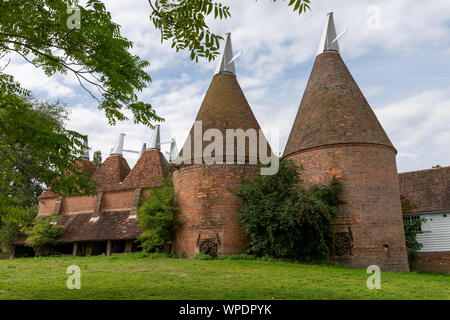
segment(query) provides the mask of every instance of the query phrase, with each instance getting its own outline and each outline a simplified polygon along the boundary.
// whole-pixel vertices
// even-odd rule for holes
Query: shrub
[[[415,263],[419,257],[418,252],[422,247],[423,245],[417,241],[416,237],[418,229],[419,231],[422,225],[427,219],[422,218],[415,220],[410,220],[404,223],[404,228],[408,258],[410,268],[413,268]]]
[[[0,252],[10,253],[13,247],[11,244],[11,242],[17,239],[21,233],[21,229],[26,226],[29,225],[36,215],[37,214],[36,210],[32,209],[23,208],[18,206],[3,206],[0,210]]]
[[[138,238],[142,247],[144,252],[159,251],[166,252],[170,252],[173,235],[179,224],[175,217],[174,212],[178,209],[175,204],[175,193],[171,179],[161,179],[161,185],[152,189],[150,195],[142,201],[138,211],[138,217],[139,225],[143,232]]]
[[[52,215],[45,217],[38,217],[34,219],[30,226],[23,228],[22,231],[28,236],[25,242],[26,245],[31,247],[34,249],[36,256],[46,256],[50,255],[52,247],[58,243],[58,238],[61,236],[63,227],[58,224],[61,216]]]
[[[245,179],[242,186],[235,190],[235,194],[242,199],[242,206],[239,213],[244,229],[249,238],[248,251],[260,257],[267,256],[285,259],[298,259],[308,261],[312,259],[320,259],[332,253],[334,233],[331,228],[331,221],[336,216],[337,208],[340,203],[339,195],[342,189],[341,183],[334,179],[327,185],[321,184],[307,188],[301,187],[300,171],[303,169],[290,160],[281,160],[279,170],[276,174],[257,177],[253,179]]]

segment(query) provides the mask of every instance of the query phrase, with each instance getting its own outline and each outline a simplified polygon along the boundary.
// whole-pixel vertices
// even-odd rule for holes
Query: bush
[[[38,217],[32,222],[30,226],[22,229],[23,232],[28,236],[25,242],[26,245],[31,247],[34,249],[36,256],[47,256],[51,254],[52,247],[58,243],[58,238],[61,236],[63,227],[58,224],[61,216],[52,215],[45,217]]]
[[[300,167],[290,160],[281,160],[279,170],[275,175],[259,176],[253,179],[245,179],[242,186],[235,190],[235,194],[242,199],[242,206],[239,213],[244,229],[249,238],[249,253],[254,254],[260,257],[267,256],[284,259],[293,259],[307,261],[320,259],[332,253],[334,233],[331,228],[331,223],[336,214],[338,205],[343,202],[338,198],[343,186],[335,178],[328,184],[315,185],[309,188],[301,187]]]
[[[418,251],[422,248],[423,245],[417,241],[416,236],[418,230],[420,230],[421,226],[427,219],[421,218],[422,219],[412,220],[404,223],[404,227],[406,243],[410,268],[413,268],[415,263],[419,257]]]
[[[152,189],[150,195],[142,201],[138,211],[138,217],[139,225],[143,232],[138,238],[142,247],[144,252],[160,251],[165,252],[171,252],[172,239],[175,232],[179,225],[174,213],[178,209],[175,204],[175,191],[171,179],[161,179],[161,187],[156,187]]]
[[[10,253],[13,247],[11,244],[11,242],[17,239],[21,233],[22,228],[29,225],[36,215],[37,214],[36,210],[32,209],[28,209],[17,206],[3,206],[0,210],[0,252],[6,253]]]

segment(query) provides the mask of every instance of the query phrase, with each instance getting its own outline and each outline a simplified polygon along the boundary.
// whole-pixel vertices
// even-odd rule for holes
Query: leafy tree
[[[219,41],[222,37],[211,32],[209,27],[206,22],[207,17],[211,16],[215,19],[226,19],[231,16],[230,7],[222,4],[220,1],[206,0],[148,0],[151,8],[150,18],[156,29],[161,29],[161,41],[167,41],[171,40],[171,46],[177,51],[187,49],[189,50],[191,60],[199,61],[199,58],[206,58],[209,62],[217,56],[219,47]],[[292,6],[294,11],[300,14],[310,8],[310,0],[290,0],[287,6]],[[277,2],[277,0],[269,0],[273,2]]]
[[[149,63],[130,53],[132,42],[121,36],[119,25],[111,21],[111,15],[100,0],[88,0],[84,6],[75,0],[38,0],[32,1],[10,0],[0,2],[0,54],[15,52],[32,64],[44,70],[47,75],[51,76],[57,73],[74,75],[85,90],[99,102],[99,108],[104,111],[110,123],[127,119],[122,110],[130,110],[136,123],[151,125],[152,121],[159,120],[151,106],[138,100],[136,92],[142,90],[151,79],[144,69],[149,66]]]
[[[139,225],[143,232],[137,239],[141,242],[141,246],[145,252],[158,251],[169,252],[171,247],[173,235],[179,224],[174,214],[177,209],[175,202],[175,192],[172,182],[170,178],[161,179],[161,186],[153,188],[149,196],[143,200],[138,210],[138,217]]]
[[[0,206],[13,205],[17,201],[23,208],[32,205],[30,198],[36,196],[45,184],[54,191],[63,195],[72,194],[80,195],[96,193],[96,183],[92,181],[77,163],[79,155],[83,153],[85,137],[73,131],[67,130],[63,127],[64,117],[58,118],[64,112],[59,104],[40,103],[28,95],[19,95],[0,88]]]
[[[319,259],[332,253],[334,233],[331,228],[332,219],[336,216],[337,208],[341,201],[339,197],[343,185],[334,179],[327,185],[320,184],[307,188],[301,186],[300,170],[303,170],[290,160],[281,160],[279,171],[274,175],[259,176],[253,179],[245,179],[242,186],[235,190],[235,194],[242,199],[242,206],[239,212],[240,218],[245,231],[249,237],[248,252],[260,256],[270,256],[276,258],[285,258],[306,260]]]
[[[99,151],[95,151],[93,157],[93,162],[95,166],[97,169],[101,166],[102,162],[102,158],[101,151],[97,150]]]
[[[104,111],[111,125],[128,118],[122,113],[123,109],[130,110],[136,123],[152,126],[152,121],[161,121],[149,104],[139,101],[135,92],[142,90],[152,80],[145,70],[149,63],[130,53],[133,43],[121,35],[119,25],[113,22],[103,2],[99,0],[87,0],[83,5],[77,0],[37,0],[33,1],[9,0],[0,2],[0,57],[12,52],[17,53],[27,61],[39,68],[43,68],[47,75],[51,76],[57,73],[74,75],[84,89],[99,102],[99,108]],[[198,61],[198,57],[204,57],[211,61],[218,53],[219,41],[222,37],[210,32],[209,27],[205,21],[208,16],[213,15],[215,19],[230,18],[230,8],[212,0],[148,0],[151,9],[150,18],[156,28],[161,30],[161,40],[172,40],[172,46],[177,50],[189,49],[192,58]],[[310,0],[290,0],[288,4],[299,13],[305,12],[309,7]]]
[[[21,56],[24,60],[41,69],[49,76],[57,74],[72,74],[79,83],[98,103],[99,109],[104,111],[109,123],[113,125],[118,121],[126,120],[125,111],[132,113],[134,121],[151,127],[154,122],[162,121],[150,104],[139,101],[137,94],[152,80],[145,70],[150,64],[129,52],[134,44],[121,35],[120,26],[111,20],[111,15],[101,0],[88,0],[82,3],[77,0],[38,0],[32,1],[14,0],[0,1],[0,61],[5,61],[0,70],[0,123],[2,131],[0,141],[0,172],[1,188],[9,188],[8,183],[19,185],[25,177],[61,195],[72,194],[95,194],[93,184],[75,164],[74,157],[81,154],[83,138],[80,134],[67,130],[42,116],[33,108],[35,104],[29,92],[25,90],[5,71],[8,64],[5,59],[12,53]],[[206,20],[209,15],[222,19],[230,16],[229,8],[211,0],[149,0],[151,10],[150,17],[155,27],[161,30],[161,40],[172,40],[172,46],[177,50],[189,49],[192,58],[198,61],[198,57],[204,57],[209,60],[216,56],[220,37],[210,32]],[[34,167],[41,166],[42,171],[24,174],[24,164],[17,155],[18,150],[25,150]],[[309,0],[291,0],[288,5],[301,14],[309,7]]]
[[[23,208],[19,206],[15,206],[13,207],[9,207],[7,211],[0,212],[0,252],[10,253],[12,248],[11,242],[16,239],[21,233],[21,229],[29,225],[38,212],[34,209],[27,208]]]
[[[31,247],[34,249],[36,256],[48,256],[51,252],[51,248],[58,243],[58,238],[62,233],[63,227],[57,223],[59,222],[60,216],[53,215],[45,217],[38,217],[34,219],[30,226],[25,227],[21,230],[28,236],[25,242],[26,245]]]

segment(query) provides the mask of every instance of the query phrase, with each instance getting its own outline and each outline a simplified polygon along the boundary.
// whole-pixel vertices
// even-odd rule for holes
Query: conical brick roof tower
[[[182,221],[182,225],[177,231],[174,245],[177,252],[184,252],[191,257],[200,252],[214,255],[219,254],[237,254],[246,252],[246,239],[238,218],[239,199],[229,191],[240,185],[242,177],[250,178],[259,174],[257,160],[260,148],[266,156],[270,149],[264,136],[259,134],[260,127],[236,79],[230,34],[227,33],[224,51],[220,58],[218,67],[201,106],[189,136],[181,151],[177,162],[183,162],[173,174],[173,180],[179,208],[178,219]],[[227,136],[230,130],[244,132],[255,138],[253,145],[248,138],[243,145],[233,136]]]
[[[284,157],[293,160],[304,167],[303,179],[305,184],[328,182],[333,175],[344,183],[343,197],[346,203],[341,206],[335,224],[337,234],[334,261],[355,267],[366,268],[370,265],[379,265],[382,270],[409,271],[408,265],[403,227],[395,155],[396,151],[339,54],[339,48],[332,13],[329,13],[317,56],[284,152]]]
[[[122,184],[123,188],[141,188],[160,185],[161,177],[167,177],[169,173],[169,165],[166,159],[160,150],[160,127],[157,125],[153,134],[148,148],[144,147],[137,162]]]
[[[92,179],[98,182],[100,186],[100,190],[104,191],[117,188],[119,185],[131,171],[130,167],[125,159],[122,154],[125,134],[121,134],[115,145],[111,151],[110,155],[101,165],[97,171],[93,174]]]

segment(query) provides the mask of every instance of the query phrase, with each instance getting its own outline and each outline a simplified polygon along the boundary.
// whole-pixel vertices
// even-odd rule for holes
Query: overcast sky
[[[301,15],[292,12],[285,1],[280,0],[275,4],[268,0],[228,0],[232,15],[230,19],[210,22],[212,30],[221,34],[231,31],[234,52],[243,51],[243,55],[235,62],[238,80],[261,127],[266,130],[276,129],[280,131],[279,152],[283,151],[316,55],[327,12],[333,11],[338,34],[348,26],[349,30],[339,41],[341,55],[398,151],[397,164],[400,172],[431,168],[432,164],[450,165],[450,2],[441,0],[418,1],[412,0],[383,0],[379,1],[347,0],[312,0],[311,11]],[[151,63],[149,73],[154,81],[139,95],[142,100],[152,104],[159,115],[167,120],[161,126],[162,140],[176,139],[179,148],[183,145],[214,73],[216,63],[200,62],[196,64],[189,59],[187,53],[177,53],[166,43],[161,45],[159,33],[154,29],[148,17],[150,10],[147,0],[106,0],[106,5],[114,20],[122,26],[122,33],[134,43],[133,52]],[[125,148],[139,150],[142,143],[149,140],[151,133],[149,129],[129,122],[119,123],[114,127],[109,127],[103,113],[97,110],[96,101],[80,88],[74,78],[59,76],[48,78],[39,70],[15,57],[6,70],[39,98],[52,100],[60,99],[71,108],[69,127],[89,136],[91,150],[102,150],[104,159],[120,133],[126,133]],[[137,155],[125,153],[131,167],[135,163]]]

